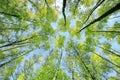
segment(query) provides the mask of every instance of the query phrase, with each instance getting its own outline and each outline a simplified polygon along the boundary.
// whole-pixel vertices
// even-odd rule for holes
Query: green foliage
[[[47,12],[46,16],[47,20],[51,22],[55,22],[58,18],[58,12],[51,8],[47,8]],[[53,17],[53,15],[54,15],[54,16]]]
[[[120,65],[120,61],[119,63],[120,58],[117,56],[110,55],[110,59],[115,63],[119,65]]]
[[[118,36],[118,39],[117,41],[120,45],[120,36]]]
[[[80,35],[75,33],[80,29],[77,27],[75,28],[70,30],[70,33],[72,37],[76,37],[75,36],[79,39],[80,39]]]
[[[42,33],[50,34],[50,35],[54,34],[54,30],[51,26],[50,23],[45,23],[45,24],[41,32]]]
[[[12,67],[5,67],[4,70],[1,71],[2,76],[6,76],[7,77],[11,76],[14,72],[15,70],[15,66],[10,66]]]
[[[120,63],[120,59],[119,55],[120,55],[119,49],[120,45],[120,28],[119,15],[120,9],[119,11],[120,1],[118,0],[62,0],[64,1],[58,0],[0,0],[0,73],[0,80],[12,80],[10,79],[17,80],[104,80],[102,79],[115,80],[120,79],[119,75],[120,71],[119,67]],[[65,21],[64,16],[66,16],[66,26]],[[63,16],[63,10],[66,13]],[[117,75],[110,75],[114,73]]]
[[[102,51],[106,53],[108,53],[108,51],[106,51],[106,49],[109,50],[111,49],[111,45],[108,43],[103,44],[103,45],[102,49],[103,47]]]
[[[57,68],[57,64],[54,63],[54,61],[56,61],[58,57],[58,53],[59,52],[55,51],[48,57],[47,58],[45,64],[39,69],[37,71],[35,76],[30,79],[39,80],[37,79],[41,80],[44,79],[45,80],[49,80],[47,79],[53,80],[55,76]],[[58,76],[57,74],[57,80],[59,80],[63,79],[68,80],[69,79],[67,75],[65,74],[63,70],[59,69],[58,74],[57,72]]]
[[[23,74],[20,74],[17,80],[25,80],[25,73],[21,73]]]
[[[110,80],[117,80],[117,78],[113,76],[108,79]]]
[[[65,37],[60,35],[59,37],[58,35],[58,37],[54,39],[56,47],[60,48],[64,47]]]
[[[94,64],[96,71],[96,73],[95,73],[97,77],[101,77],[100,76],[105,74],[105,73],[110,71],[108,70],[109,68],[107,70],[107,68],[109,65],[106,61],[99,56],[95,54],[99,54],[97,53],[93,53],[91,57],[91,60]]]
[[[45,48],[47,51],[50,47],[50,44],[51,43],[47,42],[45,44]]]
[[[47,0],[48,4],[53,4],[54,2],[54,0]]]
[[[94,0],[84,0],[86,1],[82,0],[82,2],[80,3],[84,4],[84,6],[88,7],[92,5],[94,2]]]
[[[0,61],[4,60],[6,57],[6,53],[2,51],[0,51],[1,52],[0,56],[1,54],[0,59]]]

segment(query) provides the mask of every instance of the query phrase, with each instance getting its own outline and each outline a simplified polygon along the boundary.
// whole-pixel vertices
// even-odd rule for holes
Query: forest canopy
[[[120,80],[120,0],[0,0],[0,80]]]

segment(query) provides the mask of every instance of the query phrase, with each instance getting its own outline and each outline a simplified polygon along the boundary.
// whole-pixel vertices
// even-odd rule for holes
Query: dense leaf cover
[[[0,0],[0,80],[120,80],[120,0]]]

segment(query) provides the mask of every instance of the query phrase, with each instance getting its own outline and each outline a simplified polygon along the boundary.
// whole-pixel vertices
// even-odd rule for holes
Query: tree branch
[[[89,27],[91,25],[101,20],[114,12],[120,9],[120,3],[117,4],[117,5],[109,10],[99,17],[91,22],[87,25],[78,31],[80,32],[85,29]]]
[[[65,24],[63,25],[66,25],[66,16],[65,12],[66,4],[67,0],[63,0],[63,4],[62,11],[64,18]]]
[[[102,30],[104,31],[97,30],[99,31],[90,31],[93,32],[102,32],[107,33],[105,32],[114,33],[120,33],[120,31],[108,31]]]
[[[78,57],[79,55],[79,58],[86,69],[87,71],[90,75],[92,79],[93,80],[95,80],[95,78],[91,73],[89,69],[85,63],[82,59],[82,58],[79,54],[79,52],[74,48],[76,47],[73,47],[75,51],[77,54]]]
[[[21,19],[22,18],[18,15],[9,13],[4,12],[0,12],[0,14],[6,15],[14,17]]]
[[[12,58],[12,59],[1,64],[0,63],[0,67],[2,67],[7,64],[23,56],[27,54],[28,54],[28,52],[24,53],[20,55],[19,55],[16,57]],[[30,49],[29,53],[30,52],[31,51]]]
[[[120,66],[118,65],[117,65],[109,60],[105,58],[100,55],[95,53],[96,55],[100,57],[106,61],[119,68],[120,68]]]
[[[120,57],[120,55],[115,53],[115,52],[112,51],[99,46],[98,47],[107,51],[110,53],[111,53],[116,56]]]
[[[88,15],[86,20],[85,21],[82,25],[86,23],[89,19],[93,12],[106,0],[101,0],[103,1],[99,0],[95,6],[94,6],[89,15]]]

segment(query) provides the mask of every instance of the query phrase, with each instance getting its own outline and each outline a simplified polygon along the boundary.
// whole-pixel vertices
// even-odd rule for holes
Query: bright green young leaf
[[[61,48],[64,46],[65,38],[65,37],[60,35],[59,37],[58,35],[58,37],[54,39],[56,47]]]
[[[23,74],[20,74],[17,80],[24,80],[25,78],[25,73],[21,73]]]

